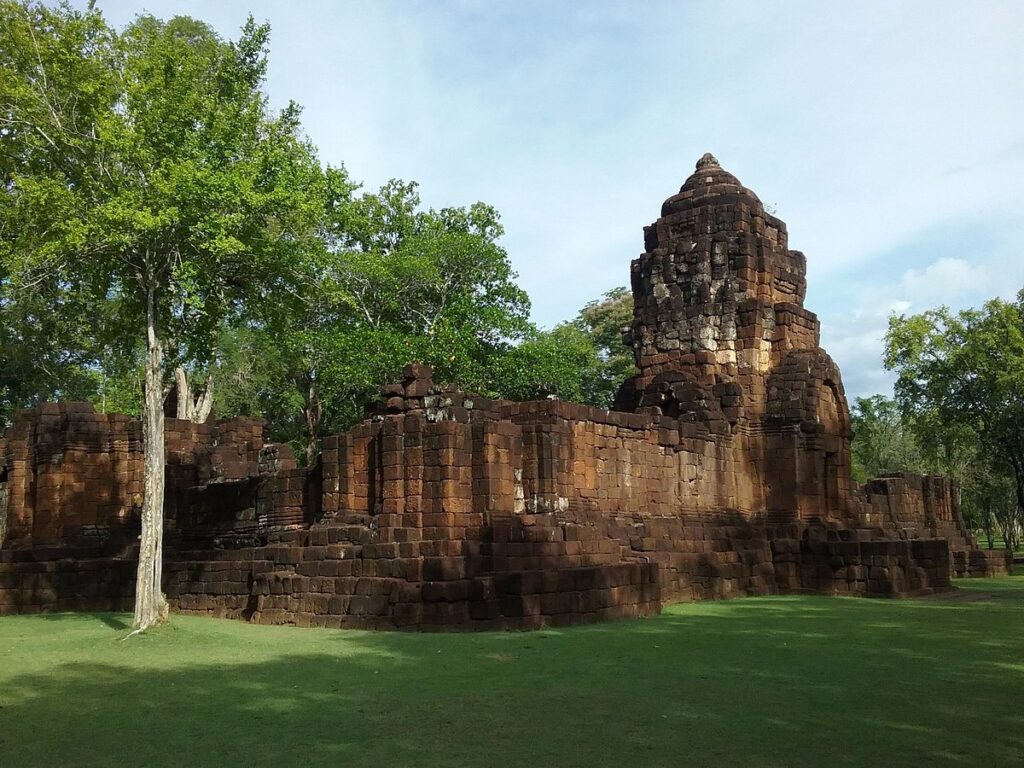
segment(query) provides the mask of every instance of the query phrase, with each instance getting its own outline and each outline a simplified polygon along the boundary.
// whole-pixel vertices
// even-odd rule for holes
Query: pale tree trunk
[[[1016,504],[1008,512],[1006,524],[1003,528],[1004,545],[1011,550],[1016,550],[1021,540],[1021,529],[1024,522],[1024,460],[1020,456],[1011,454],[1009,458],[1014,475]]]
[[[1019,472],[1017,475],[1017,505],[1015,510],[1014,541],[1013,549],[1015,550],[1019,547],[1021,540],[1022,528],[1024,528],[1024,478]]]
[[[214,385],[212,375],[207,376],[203,391],[197,396],[193,395],[186,370],[181,366],[177,366],[174,371],[177,395],[177,418],[191,421],[195,423],[205,423],[211,413],[213,402],[213,391]]]
[[[163,349],[157,328],[155,304],[155,289],[151,285],[147,289],[147,350],[143,415],[144,465],[144,492],[133,630],[139,633],[167,619],[168,605],[162,591],[162,554],[165,465],[163,390]]]
[[[982,526],[986,537],[989,551],[994,549],[994,541],[995,515],[990,504],[983,504],[983,519]]]
[[[305,453],[307,466],[313,466],[317,458],[318,440],[322,419],[322,403],[320,398],[317,384],[314,376],[307,374],[305,382],[306,386],[306,392],[304,414],[306,425],[306,442]]]
[[[211,414],[213,404],[214,382],[212,374],[207,376],[203,392],[196,402],[192,420],[198,423],[205,423]]]

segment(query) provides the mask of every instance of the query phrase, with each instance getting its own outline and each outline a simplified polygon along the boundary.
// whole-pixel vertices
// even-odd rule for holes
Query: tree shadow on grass
[[[120,614],[102,613],[77,613],[73,614],[68,612],[46,612],[38,615],[42,619],[51,622],[66,622],[68,616],[72,615],[79,616],[88,616],[112,629],[120,631],[127,631],[131,626],[130,621],[125,620],[124,616]]]
[[[99,619],[110,628],[121,631],[127,630],[131,627],[130,623],[121,619],[115,615],[106,614],[102,614]]]
[[[6,766],[194,765],[497,766],[708,765],[801,766],[1020,765],[1024,754],[1024,595],[1018,591],[996,601],[967,603],[782,597],[675,606],[658,618],[530,633],[425,635],[260,627],[177,616],[171,628],[126,644],[101,643],[114,630],[95,628],[102,659],[67,662],[41,673],[0,675],[0,753]]]

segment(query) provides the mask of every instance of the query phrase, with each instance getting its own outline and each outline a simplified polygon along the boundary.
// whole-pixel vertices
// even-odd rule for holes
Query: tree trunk
[[[304,413],[306,425],[306,441],[305,454],[307,466],[314,466],[318,451],[318,441],[322,418],[322,406],[317,385],[314,376],[306,374],[306,393]]]
[[[1010,551],[1015,551],[1020,547],[1021,539],[1020,508],[1015,507],[1011,513],[1007,523],[1007,532],[1004,538],[1004,542]]]
[[[212,375],[208,375],[206,379],[203,392],[197,397],[193,396],[187,373],[182,366],[177,366],[174,372],[177,397],[177,405],[176,412],[177,418],[187,420],[196,423],[205,423],[211,413],[213,402],[213,391],[214,385]]]
[[[155,290],[151,285],[147,290],[147,352],[145,376],[145,395],[143,411],[144,471],[144,492],[133,630],[141,632],[165,620],[168,615],[168,605],[162,591],[162,552],[165,463],[163,394],[163,350],[156,322]]]
[[[181,365],[174,368],[174,376],[175,384],[174,388],[177,403],[176,408],[176,418],[183,420],[188,420],[192,404],[192,398],[190,385],[188,379],[187,373]]]
[[[211,414],[213,404],[214,382],[212,374],[209,374],[206,379],[203,393],[196,401],[193,414],[193,421],[197,423],[205,423]]]
[[[1015,533],[1013,551],[1020,547],[1022,526],[1024,528],[1024,501],[1021,500],[1024,495],[1024,483],[1018,480],[1018,504],[1015,510],[1014,533]]]
[[[1017,457],[1011,456],[1010,462],[1014,473],[1016,505],[1009,513],[1009,517],[1004,536],[1004,543],[1006,547],[1014,551],[1019,547],[1020,541],[1021,518],[1024,514],[1024,463]]]

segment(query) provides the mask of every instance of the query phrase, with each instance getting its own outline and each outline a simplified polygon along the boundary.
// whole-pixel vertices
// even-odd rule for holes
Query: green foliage
[[[9,424],[16,410],[46,400],[59,399],[85,399],[96,390],[96,378],[85,364],[89,355],[82,352],[89,344],[87,329],[74,319],[81,313],[78,297],[64,294],[51,285],[41,286],[36,294],[16,302],[0,296],[0,427]]]
[[[896,397],[904,415],[913,420],[922,446],[926,452],[960,459],[963,476],[978,479],[979,509],[1001,509],[1005,524],[1004,537],[1011,545],[1019,541],[1024,505],[1024,291],[1015,302],[990,301],[981,309],[952,313],[945,307],[908,317],[892,317],[886,340],[885,366],[897,372]],[[1012,484],[1017,503],[1004,502],[1007,487]]]
[[[880,394],[869,398],[857,398],[851,410],[851,416],[854,435],[852,450],[854,480],[861,482],[887,473],[900,472],[911,472],[927,474],[930,470],[911,425],[904,419],[896,403]]]
[[[632,350],[622,342],[622,330],[631,326],[634,310],[632,293],[626,288],[620,286],[606,292],[601,299],[588,302],[578,314],[576,322],[587,331],[606,359],[616,361],[618,365],[632,373]]]
[[[168,349],[167,369],[182,364],[195,373],[218,364],[217,340],[225,338],[229,327],[281,319],[292,309],[289,300],[309,281],[311,256],[321,247],[317,231],[333,176],[322,173],[312,149],[300,134],[296,106],[270,115],[260,88],[266,67],[267,28],[248,20],[237,43],[223,42],[203,23],[182,17],[165,22],[142,15],[120,35],[107,27],[98,12],[0,2],[0,88],[7,106],[0,143],[6,175],[0,210],[0,257],[3,298],[0,326],[10,379],[4,389],[7,409],[47,397],[92,398],[102,410],[140,412],[146,293],[155,295],[158,334]],[[23,375],[29,367],[45,375]]]
[[[498,212],[487,204],[424,210],[416,183],[396,180],[362,195],[343,167],[322,169],[301,131],[297,106],[272,115],[261,88],[266,71],[268,28],[249,19],[236,42],[224,41],[200,20],[178,17],[165,21],[143,14],[120,32],[109,27],[97,10],[0,0],[0,153],[5,178],[0,203],[0,353],[5,361],[0,416],[45,398],[92,398],[101,410],[143,411],[146,363],[154,349],[163,355],[158,384],[169,384],[168,372],[181,366],[195,383],[212,376],[217,415],[252,414],[268,418],[275,438],[291,442],[312,461],[321,435],[347,428],[410,361],[429,363],[439,379],[490,396],[529,398],[550,395],[608,407],[620,382],[633,373],[632,355],[619,334],[633,314],[630,293],[621,287],[588,304],[573,322],[540,332],[528,320],[529,302],[499,241],[503,233]]]
[[[55,397],[78,398],[95,390],[95,381],[87,367],[88,325],[80,320],[90,303],[86,290],[70,291],[55,271],[23,280],[14,248],[24,228],[48,231],[33,257],[37,262],[59,262],[61,248],[50,241],[81,238],[80,226],[63,216],[77,205],[72,189],[88,188],[94,181],[88,167],[98,152],[89,127],[115,100],[109,71],[112,38],[98,16],[55,12],[39,4],[25,5],[5,0],[0,3],[0,170],[3,183],[0,202],[0,420],[8,423],[14,409]],[[39,202],[29,207],[21,201],[26,194]],[[89,57],[79,55],[84,48],[94,52]]]
[[[141,16],[121,32],[109,28],[97,10],[0,0],[0,89],[4,102],[0,147],[5,177],[0,209],[0,352],[5,360],[2,415],[44,398],[91,397],[102,410],[141,411],[147,348],[165,352],[162,377],[179,365],[197,382],[211,375],[218,415],[259,414],[269,419],[275,437],[292,442],[312,460],[320,435],[346,428],[361,417],[365,405],[412,360],[434,366],[437,378],[486,395],[522,398],[549,395],[606,406],[633,364],[618,332],[631,318],[631,297],[619,288],[586,306],[575,321],[541,333],[528,321],[529,303],[499,242],[503,232],[497,211],[485,204],[424,210],[415,182],[394,181],[363,195],[342,167],[321,169],[301,132],[297,106],[271,115],[261,88],[266,69],[268,28],[248,20],[236,42],[222,41],[208,26],[194,19]]]
[[[521,344],[510,350],[498,367],[494,387],[503,398],[525,400],[554,395],[564,400],[609,408],[618,388],[624,380],[635,373],[632,351],[622,341],[622,328],[629,326],[633,311],[632,295],[627,289],[619,287],[605,293],[601,299],[589,302],[571,322],[561,324],[549,331],[534,331]]]
[[[511,350],[501,359],[496,374],[496,388],[502,397],[515,400],[533,400],[552,395],[571,402],[594,404],[594,383],[600,381],[605,369],[591,338],[574,324],[566,323],[557,326],[550,331],[539,331]]]
[[[347,428],[362,417],[365,406],[379,396],[380,386],[399,380],[403,366],[414,361],[434,366],[438,379],[486,393],[494,393],[501,358],[530,332],[527,296],[517,285],[507,254],[496,242],[502,233],[498,212],[480,202],[465,208],[423,210],[416,184],[393,180],[376,192],[356,195],[357,187],[342,169],[326,170],[325,192],[307,280],[283,313],[228,343],[249,345],[247,352],[232,355],[246,375],[219,376],[218,409],[223,414],[253,409],[270,418],[275,437],[293,442],[312,461],[321,435]]]
[[[931,433],[936,443],[945,439],[950,427],[971,429],[998,458],[1012,465],[1019,465],[1024,457],[1024,296],[1023,292],[1016,304],[993,300],[981,310],[969,310],[955,314],[944,308],[909,317],[892,317],[886,340],[885,366],[899,373],[895,389],[898,402],[908,413],[931,414]]]
[[[346,300],[351,326],[371,339],[384,335],[376,345],[383,351],[420,351],[422,362],[432,365],[441,380],[454,382],[471,389],[487,389],[491,381],[488,371],[492,359],[529,332],[529,299],[518,286],[506,252],[497,242],[503,233],[498,212],[481,202],[469,207],[422,211],[416,184],[391,181],[376,193],[362,195],[338,209],[331,223],[336,247],[332,254],[337,293]]]
[[[579,313],[574,323],[589,336],[596,347],[602,364],[599,375],[592,380],[586,402],[605,407],[610,406],[620,385],[636,372],[632,349],[623,343],[622,330],[630,326],[633,318],[633,296],[626,287],[618,287],[605,293],[601,299],[589,302]]]
[[[299,133],[296,107],[271,116],[260,88],[266,65],[267,28],[248,21],[237,44],[222,41],[203,23],[183,17],[164,22],[144,15],[118,34],[106,26],[98,12],[3,1],[0,5],[0,85],[6,108],[0,148],[6,175],[0,210],[7,302],[44,301],[41,285],[55,288],[50,307],[76,296],[86,322],[101,313],[110,321],[90,328],[96,345],[132,356],[144,341],[146,295],[153,294],[160,338],[168,343],[169,363],[209,361],[222,324],[266,301],[276,287],[292,281],[304,254],[302,239],[322,206],[322,174],[310,148]]]

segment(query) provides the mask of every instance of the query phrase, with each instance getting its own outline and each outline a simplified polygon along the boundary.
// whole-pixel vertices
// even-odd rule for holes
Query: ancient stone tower
[[[738,507],[796,510],[816,514],[845,512],[851,491],[849,475],[849,415],[838,368],[819,345],[819,320],[803,306],[806,287],[806,259],[801,252],[789,249],[785,222],[767,213],[758,197],[722,168],[713,156],[705,153],[679,191],[663,203],[660,218],[644,230],[646,252],[631,264],[631,281],[635,304],[634,319],[625,340],[632,346],[639,374],[623,386],[616,405],[623,409],[659,408],[663,414],[745,441],[742,472],[766,481],[754,484],[752,497],[739,493]]]

